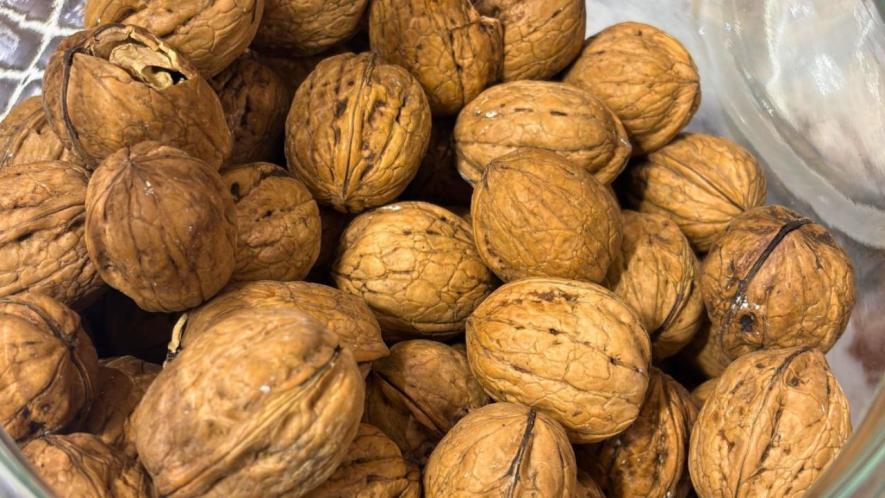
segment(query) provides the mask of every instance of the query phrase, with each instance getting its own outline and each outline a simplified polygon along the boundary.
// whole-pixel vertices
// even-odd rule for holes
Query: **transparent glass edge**
[[[39,478],[20,453],[16,444],[7,434],[4,430],[0,429],[0,496],[15,498],[54,498],[53,494],[44,486]]]

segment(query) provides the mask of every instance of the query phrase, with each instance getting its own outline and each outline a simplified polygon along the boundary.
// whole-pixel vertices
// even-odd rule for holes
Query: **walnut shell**
[[[389,356],[374,362],[368,386],[365,421],[381,429],[401,448],[405,456],[413,461],[424,463],[435,445],[454,425],[470,411],[488,404],[490,400],[470,371],[465,351],[435,341],[423,340],[413,340],[398,343],[392,347]]]
[[[473,190],[471,185],[461,178],[456,165],[456,156],[453,135],[455,121],[451,119],[435,119],[432,125],[430,139],[427,151],[415,177],[399,199],[406,200],[421,200],[444,206],[469,206]]]
[[[273,280],[282,281],[301,280],[307,275],[319,255],[321,236],[321,223],[318,206],[305,186],[281,167],[268,163],[250,163],[223,170],[222,178],[236,205],[237,244],[236,265],[231,281]]]
[[[76,33],[62,40],[48,63],[43,80],[43,101],[50,124],[68,149],[74,151],[90,169],[121,148],[150,139],[179,148],[205,161],[217,169],[230,153],[232,141],[221,104],[211,87],[192,65],[171,48],[142,28],[112,24]]]
[[[462,332],[468,315],[491,291],[495,283],[493,274],[486,268],[475,248],[470,225],[463,219],[443,208],[425,202],[399,202],[365,213],[354,219],[342,235],[338,256],[333,266],[332,275],[338,288],[364,298],[375,313],[386,339],[393,340],[415,337],[449,337]]]
[[[668,215],[678,224],[694,247],[701,252],[706,252],[732,219],[748,210],[763,204],[766,196],[765,177],[753,155],[740,146],[724,138],[690,133],[682,135],[662,149],[649,155],[645,161],[631,168],[627,176],[625,194],[628,205],[640,211]]]
[[[307,494],[304,498],[421,498],[420,472],[418,468],[404,459],[395,443],[386,436],[379,429],[367,424],[360,424],[356,437],[348,450],[347,455],[335,472],[327,481]]]
[[[692,482],[699,495],[707,498],[749,496],[765,496],[774,498],[803,496],[836,456],[851,432],[848,403],[838,383],[832,375],[822,352],[808,348],[791,348],[759,351],[745,355],[730,365],[720,379],[713,393],[702,409],[692,432],[689,462]]]
[[[482,15],[499,19],[503,27],[504,37],[503,81],[523,80],[543,80],[550,79],[568,66],[580,53],[584,42],[586,19],[585,0],[477,0],[473,5]]]
[[[105,282],[131,298],[146,311],[178,311],[196,306],[211,297],[226,284],[234,268],[237,230],[234,205],[218,173],[207,164],[177,149],[152,142],[145,142],[121,150],[108,157],[94,173],[88,186],[86,197],[86,244],[89,255]]]
[[[610,269],[607,278],[610,287],[622,300],[636,311],[650,336],[655,358],[661,359],[671,356],[687,345],[704,322],[705,313],[699,281],[700,266],[690,244],[674,221],[667,216],[623,210],[623,240],[621,253]]]
[[[85,202],[88,178],[87,172],[78,166],[60,161],[48,161],[0,168],[0,297],[30,290],[39,292],[80,309],[88,304],[103,286],[98,271],[89,259],[84,238]]]
[[[503,28],[498,20],[481,16],[468,0],[437,0],[430,2],[422,0],[374,0],[370,9],[369,33],[372,50],[391,63],[405,67],[416,77],[427,93],[434,116],[453,116],[488,86],[499,80],[503,61]]]
[[[199,72],[207,78],[215,75],[228,66],[247,49],[255,36],[264,8],[264,0],[87,0],[85,4],[84,23],[87,28],[93,28],[104,24],[117,23],[142,27],[187,58]]]
[[[704,382],[695,388],[691,393],[696,401],[698,406],[702,407],[712,395],[715,389],[718,384],[719,378],[715,377]]]
[[[151,313],[143,310],[132,300],[120,292],[110,288],[98,302],[83,312],[87,328],[93,335],[103,356],[133,356],[148,362],[161,363],[165,360],[167,349],[178,315],[174,313]]]
[[[709,347],[721,350],[728,362],[754,350],[782,347],[811,346],[827,352],[844,331],[855,302],[854,272],[850,260],[826,228],[788,209],[778,206],[768,206],[751,210],[735,219],[717,241],[704,261],[702,277],[702,292],[711,323]]]
[[[369,0],[266,0],[264,14],[255,41],[256,47],[280,51],[291,55],[304,56],[317,54],[337,44],[347,40],[357,32],[360,22]]]
[[[552,498],[571,498],[576,490],[576,470],[574,453],[562,427],[550,417],[524,406],[508,403],[495,403],[473,411],[461,420],[443,439],[432,454],[424,472],[424,485],[426,498],[459,497],[495,497],[540,496]]]
[[[577,472],[577,484],[575,498],[606,498],[596,482],[593,479],[590,475],[579,468]]]
[[[428,144],[431,122],[426,98],[417,81],[402,68],[381,62],[371,53],[356,55],[348,53],[328,58],[321,62],[296,93],[286,122],[286,155],[290,169],[303,181],[321,204],[330,205],[342,212],[357,212],[386,203],[397,197],[414,177]]]
[[[79,158],[73,153],[67,149],[49,125],[42,104],[42,97],[34,96],[23,100],[12,108],[0,124],[0,168],[17,164],[26,164],[35,162],[54,161],[63,161],[71,163],[79,163]]]
[[[590,38],[577,60],[567,73],[563,81],[585,88],[603,101],[620,119],[630,136],[634,155],[644,155],[659,149],[671,141],[689,122],[699,107],[701,99],[700,78],[692,57],[676,39],[657,28],[646,24],[626,22],[610,27]]]
[[[22,454],[32,465],[41,479],[54,493],[67,498],[155,498],[157,494],[148,476],[139,464],[110,448],[96,436],[83,433],[76,433],[68,435],[47,435],[29,442],[22,449]]]
[[[197,338],[163,369],[148,389],[131,421],[139,456],[161,495],[176,498],[200,496],[233,498],[253,496],[258,489],[264,497],[301,496],[330,477],[343,458],[355,436],[363,410],[364,382],[350,351],[339,344],[337,336],[305,314],[295,311],[272,309],[232,313]]]
[[[491,161],[510,152],[532,148],[545,149],[557,153],[594,174],[601,183],[608,184],[624,169],[631,149],[625,130],[615,115],[589,92],[564,83],[536,81],[516,81],[495,86],[485,91],[465,107],[459,115],[455,130],[455,139],[458,158],[458,169],[464,178],[475,185],[480,179],[482,172]]]
[[[94,399],[98,365],[95,349],[81,326],[79,316],[61,303],[38,293],[29,292],[0,298],[0,348],[5,352],[0,357],[0,369],[4,372],[0,380],[0,417],[5,431],[14,441],[21,442],[36,436],[68,429],[79,424],[86,415]]]
[[[560,279],[532,278],[506,284],[497,290],[477,308],[467,321],[467,352],[471,368],[481,384],[495,400],[526,403],[562,423],[574,443],[591,443],[611,437],[625,430],[637,417],[646,392],[651,351],[649,339],[635,312],[609,291],[595,284]]]
[[[620,251],[622,232],[620,211],[602,185],[585,169],[550,151],[531,149],[511,153],[492,161],[484,171],[474,190],[471,206],[471,216],[478,253],[498,277],[507,282],[528,277],[555,277],[597,282],[601,282]]]

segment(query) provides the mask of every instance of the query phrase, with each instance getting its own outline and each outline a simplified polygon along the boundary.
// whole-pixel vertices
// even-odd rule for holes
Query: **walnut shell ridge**
[[[348,39],[358,31],[360,22],[369,0],[266,0],[264,13],[254,44],[257,48],[277,51],[301,57],[318,54]]]
[[[48,123],[40,95],[24,99],[14,106],[0,123],[0,168],[17,164],[24,164],[47,161],[61,161],[78,164],[79,160],[78,156],[67,149]]]

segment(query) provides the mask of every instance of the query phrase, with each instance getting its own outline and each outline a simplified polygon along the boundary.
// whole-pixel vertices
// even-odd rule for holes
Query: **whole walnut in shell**
[[[435,341],[423,340],[411,340],[398,343],[392,347],[389,356],[375,361],[368,385],[365,420],[381,429],[397,443],[406,457],[414,461],[424,463],[435,445],[456,423],[470,411],[486,405],[491,400],[470,371],[465,351]]]
[[[430,112],[425,95],[417,81],[406,70],[393,65],[381,63],[373,53],[356,55],[348,53],[324,59],[298,89],[287,118],[286,131],[286,155],[290,169],[303,181],[321,204],[330,205],[342,212],[357,212],[386,203],[397,197],[414,177],[428,144],[431,122]]]
[[[472,193],[472,186],[461,177],[456,167],[456,156],[453,135],[455,121],[451,119],[435,119],[432,125],[430,139],[427,151],[415,177],[400,198],[404,200],[421,200],[445,206],[469,206]]]
[[[586,18],[585,0],[479,0],[474,2],[474,6],[482,15],[497,18],[503,26],[504,38],[503,81],[523,80],[541,80],[550,79],[569,65],[580,54],[584,41]]]
[[[702,407],[712,395],[718,383],[719,378],[715,377],[704,382],[695,388],[691,393],[697,402],[698,406]]]
[[[766,196],[765,177],[753,155],[740,146],[724,138],[700,134],[683,134],[667,146],[650,155],[642,162],[629,169],[625,183],[625,195],[628,205],[640,211],[668,215],[676,222],[696,249],[706,253],[732,219],[746,211],[763,204]]]
[[[601,282],[620,251],[622,234],[620,210],[603,186],[585,169],[552,152],[532,149],[511,153],[491,161],[474,189],[471,207],[471,216],[477,248],[484,261],[502,280],[509,281],[532,276],[556,277]]]
[[[422,0],[374,0],[370,9],[369,33],[372,50],[391,63],[405,67],[416,77],[427,93],[434,116],[452,116],[487,87],[499,80],[503,62],[503,28],[498,20],[481,16],[469,0],[436,0],[429,2]]]
[[[495,400],[524,403],[562,423],[574,443],[592,443],[611,437],[625,430],[638,417],[648,383],[651,349],[648,336],[635,312],[609,291],[595,284],[559,279],[531,278],[506,284],[497,290],[476,309],[467,322],[466,346],[470,366],[480,383]]]
[[[735,219],[717,241],[704,261],[702,277],[702,292],[711,323],[710,336],[706,347],[721,350],[728,362],[755,350],[783,347],[810,346],[827,352],[844,331],[855,302],[854,272],[850,260],[826,228],[782,206],[768,206],[751,210]]]
[[[91,177],[86,196],[86,244],[90,257],[105,282],[132,298],[140,307],[148,311],[179,311],[199,305],[220,290],[227,282],[234,268],[237,231],[234,205],[218,173],[207,164],[177,149],[152,142],[145,142],[118,151],[106,159]]]
[[[631,148],[625,131],[618,119],[604,104],[588,92],[577,87],[557,82],[529,81],[516,81],[495,86],[485,91],[465,107],[459,115],[455,131],[455,139],[458,158],[458,169],[464,178],[475,185],[479,181],[483,171],[491,161],[510,152],[538,148],[555,152],[591,173],[603,184],[608,184],[623,170],[630,155]]]
[[[5,431],[14,441],[21,442],[42,434],[57,432],[73,427],[84,419],[94,399],[98,366],[96,353],[89,338],[81,327],[79,316],[61,303],[41,294],[29,292],[0,298],[0,349],[5,352],[0,358],[0,369],[4,372],[0,380],[0,417]]]
[[[321,222],[318,206],[305,186],[281,167],[268,163],[250,163],[227,169],[222,173],[222,178],[236,205],[237,246],[236,264],[231,281],[260,280],[273,280],[284,281],[304,279],[319,255],[321,236]]]
[[[347,456],[328,480],[307,494],[305,498],[351,498],[355,497],[394,498],[421,498],[420,471],[415,465],[406,461],[395,443],[377,428],[367,424],[360,424],[356,437],[347,452]]]
[[[97,269],[89,259],[84,238],[85,200],[89,178],[85,170],[73,164],[59,161],[48,161],[0,168],[0,297],[29,290],[36,291],[78,308],[88,305],[102,285]]]
[[[255,39],[255,46],[264,49],[269,49],[299,56],[305,56],[317,54],[337,44],[347,40],[357,32],[360,22],[369,0],[266,0],[264,14],[261,20],[261,24]]]
[[[76,33],[62,40],[48,63],[43,80],[43,101],[50,124],[68,149],[76,153],[88,167],[94,167],[105,158],[121,148],[152,140],[179,148],[205,161],[217,169],[230,153],[232,141],[221,104],[211,87],[192,65],[171,48],[142,28],[112,24]]]
[[[56,495],[68,498],[152,498],[157,496],[150,479],[139,464],[110,448],[96,436],[83,433],[76,433],[67,435],[47,435],[34,440],[23,446],[22,454],[30,462],[40,478]]]
[[[104,24],[117,23],[142,27],[173,48],[191,62],[201,74],[208,78],[218,73],[229,65],[248,48],[258,29],[264,8],[264,0],[86,0],[83,22],[88,29]]]
[[[491,291],[495,283],[493,274],[486,268],[475,248],[470,225],[463,219],[443,208],[425,202],[399,202],[365,213],[354,219],[343,234],[332,273],[337,286],[343,290],[364,298],[376,315],[386,339],[394,340],[418,336],[435,337],[450,337],[463,331],[467,317]]]
[[[570,498],[576,491],[576,470],[574,453],[562,427],[550,417],[524,406],[508,403],[495,403],[473,411],[461,420],[443,439],[434,451],[424,471],[424,488],[426,498],[461,497],[495,497],[540,496],[552,498]]]
[[[252,497],[258,489],[264,497],[301,496],[330,477],[343,459],[356,434],[363,408],[364,382],[350,351],[339,343],[338,336],[308,316],[296,311],[274,309],[234,312],[208,330],[166,366],[147,390],[131,421],[137,452],[161,495],[172,498],[193,497]]]
[[[851,432],[848,402],[820,351],[804,347],[758,351],[745,355],[731,364],[719,380],[713,393],[704,405],[692,432],[689,465],[693,485],[699,495],[705,498],[749,496],[765,496],[774,498],[803,496],[834,459]]]
[[[49,125],[45,114],[40,96],[34,96],[23,100],[12,108],[0,124],[0,168],[17,164],[23,164],[48,161],[63,161],[73,163],[79,163],[79,158],[67,149]]]
[[[634,155],[642,155],[653,152],[670,142],[689,122],[699,107],[701,99],[700,78],[692,57],[677,40],[659,29],[646,24],[627,22],[612,26],[590,38],[574,65],[567,72],[564,81],[585,88],[603,101],[620,119],[630,136]]]
[[[671,356],[688,344],[704,322],[705,313],[699,282],[700,266],[689,243],[677,225],[667,216],[623,210],[623,236],[622,251],[610,269],[607,279],[610,287],[622,300],[636,311],[651,339],[655,358],[661,359]]]

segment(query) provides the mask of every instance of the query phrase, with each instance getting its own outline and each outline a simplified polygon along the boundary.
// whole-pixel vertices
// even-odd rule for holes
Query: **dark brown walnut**
[[[653,368],[650,375],[648,391],[639,417],[626,431],[597,445],[593,451],[594,458],[586,463],[586,469],[609,498],[643,497],[660,497],[685,498],[691,488],[689,473],[687,467],[689,438],[699,410],[689,392],[669,376]]]
[[[386,203],[397,197],[414,177],[428,144],[431,124],[430,112],[425,95],[417,81],[405,70],[397,66],[382,63],[374,54],[366,53],[357,55],[346,53],[322,61],[296,92],[286,123],[286,153],[289,169],[305,183],[320,204],[329,205],[342,212],[357,212]]]
[[[467,322],[466,347],[471,368],[479,382],[495,400],[526,404],[562,423],[574,443],[592,443],[615,436],[625,430],[638,416],[647,389],[651,354],[649,338],[635,312],[609,291],[595,284],[560,279],[530,278],[506,284],[498,289],[476,309]]]
[[[495,284],[494,276],[485,266],[475,248],[470,225],[462,218],[443,208],[425,202],[400,202],[360,215],[351,222],[342,236],[332,274],[338,288],[364,298],[377,316],[386,340],[422,337],[450,337],[462,333],[467,317],[492,290]]]
[[[692,483],[699,496],[707,498],[727,498],[749,496],[764,496],[775,498],[803,496],[834,459],[851,432],[848,402],[821,352],[810,348],[789,348],[759,351],[745,355],[730,365],[720,379],[713,393],[704,405],[692,432],[689,462]]]
[[[555,153],[538,149],[513,152],[492,161],[483,172],[474,189],[471,206],[471,217],[477,248],[483,260],[501,279],[507,282],[532,276],[565,278],[601,283],[620,250],[622,234],[620,209],[591,173]]]
[[[212,167],[180,150],[153,142],[145,142],[118,151],[106,159],[91,177],[86,196],[86,244],[90,257],[105,282],[124,293],[146,311],[165,312],[184,310],[201,304],[220,290],[228,281],[234,268],[237,230],[234,204],[220,176]]]
[[[329,274],[335,257],[340,237],[351,218],[349,216],[329,208],[320,208],[321,230],[321,238],[319,255],[308,277],[308,280],[333,285]]]
[[[89,168],[94,167],[105,158],[121,148],[152,140],[179,148],[205,161],[217,170],[230,153],[232,141],[221,104],[211,87],[192,65],[177,52],[142,28],[112,24],[74,34],[62,40],[48,63],[43,80],[43,101],[50,124],[66,147],[77,154]]]
[[[40,292],[79,309],[91,301],[103,285],[97,270],[89,260],[84,239],[85,199],[89,178],[85,170],[73,164],[59,161],[48,161],[0,168],[0,297],[30,290]]]
[[[543,80],[550,79],[569,65],[580,53],[584,42],[586,18],[585,2],[581,0],[479,0],[474,2],[474,6],[481,14],[498,19],[503,26],[504,40],[503,81],[523,80]]]
[[[40,478],[54,493],[67,498],[155,498],[157,494],[148,476],[140,465],[135,461],[126,457],[108,446],[96,436],[83,433],[76,433],[68,435],[47,435],[29,442],[22,449],[22,454],[31,464]]]
[[[348,39],[357,32],[361,18],[369,0],[266,0],[264,14],[261,20],[261,24],[255,39],[255,47],[279,51],[298,56],[305,56],[317,54]]]
[[[377,428],[367,424],[360,424],[356,437],[348,450],[345,458],[332,476],[325,482],[305,495],[306,498],[420,498],[421,494],[420,471],[415,465],[405,460],[396,444]]]
[[[621,253],[610,269],[607,277],[608,285],[622,300],[636,311],[651,339],[655,359],[662,359],[673,355],[689,343],[703,323],[705,314],[699,281],[700,266],[690,245],[676,223],[666,216],[626,210],[622,212],[624,236]]]
[[[810,346],[827,352],[844,331],[855,302],[854,272],[850,260],[826,228],[782,206],[768,206],[751,210],[735,219],[717,241],[704,261],[701,284],[704,300],[711,323],[710,336],[706,347],[720,350],[728,362],[754,350],[783,347]]]
[[[412,340],[399,343],[393,346],[388,357],[375,361],[368,386],[365,421],[381,429],[400,447],[407,458],[423,464],[438,441],[462,418],[469,412],[487,404],[491,400],[470,371],[465,351],[435,341],[421,340]]]
[[[416,77],[427,93],[434,116],[449,116],[457,114],[460,109],[486,88],[499,80],[503,64],[503,28],[498,20],[480,15],[469,0],[374,0],[370,9],[369,33],[372,50],[389,62],[406,68]]]
[[[746,211],[763,204],[766,196],[765,177],[754,156],[742,147],[724,138],[700,134],[683,134],[667,146],[649,155],[644,161],[629,169],[625,183],[625,198],[629,207],[645,212],[668,215],[676,222],[696,249],[701,252],[706,252],[732,219]]]
[[[464,178],[475,185],[480,179],[483,171],[491,161],[510,152],[536,148],[555,152],[591,173],[603,184],[608,184],[623,170],[630,155],[631,148],[625,131],[618,119],[605,105],[588,92],[577,87],[557,82],[529,81],[518,81],[495,86],[484,92],[466,106],[459,115],[455,131],[455,140],[458,158],[458,169]]]
[[[130,355],[151,363],[162,363],[166,356],[167,347],[171,337],[173,328],[178,318],[176,313],[151,313],[143,310],[132,300],[120,292],[110,288],[98,302],[88,308],[83,314],[87,329],[93,336],[101,356],[125,356]]]
[[[54,161],[63,161],[73,163],[79,163],[79,158],[67,149],[49,125],[42,104],[42,99],[38,95],[26,99],[14,106],[0,123],[0,168],[17,164],[26,164],[35,162]]]
[[[565,76],[564,81],[586,89],[598,97],[619,117],[630,136],[633,147],[633,155],[644,155],[655,151],[670,142],[689,122],[699,107],[701,99],[700,78],[692,57],[676,39],[655,27],[639,23],[627,22],[612,26],[590,38],[577,60]]]
[[[69,429],[80,423],[86,415],[95,396],[97,369],[97,356],[90,340],[81,327],[79,315],[59,302],[42,294],[30,292],[0,298],[0,350],[5,352],[0,358],[0,419],[6,434],[18,443],[40,435]]]
[[[131,420],[137,454],[152,477],[160,494],[171,498],[196,497],[252,497],[258,489],[264,497],[301,496],[329,478],[344,458],[357,431],[363,410],[364,382],[350,351],[339,343],[337,335],[302,312],[277,309],[251,309],[229,314],[197,338],[163,369],[148,389]]]
[[[301,280],[306,276],[318,257],[321,239],[321,222],[318,206],[303,183],[293,177],[284,169],[271,163],[250,163],[226,169],[222,174],[222,178],[236,205],[237,246],[236,257],[236,267],[231,277],[233,281],[275,280],[280,281]]]
[[[698,406],[702,407],[712,395],[720,379],[717,377],[708,380],[696,387],[691,393],[695,399]]]
[[[421,200],[445,206],[469,206],[473,188],[460,175],[457,169],[455,148],[453,138],[454,120],[448,119],[435,119],[432,125],[429,145],[427,151],[415,177],[400,198],[404,200]]]
[[[550,417],[524,406],[510,403],[495,403],[473,411],[461,420],[443,439],[434,451],[424,471],[424,489],[426,498],[463,497],[497,497],[504,498],[526,496],[557,498],[570,498],[576,491],[576,469],[574,453],[562,427]]]
[[[590,475],[579,468],[577,472],[577,484],[575,498],[606,498],[596,482],[593,479]]]

